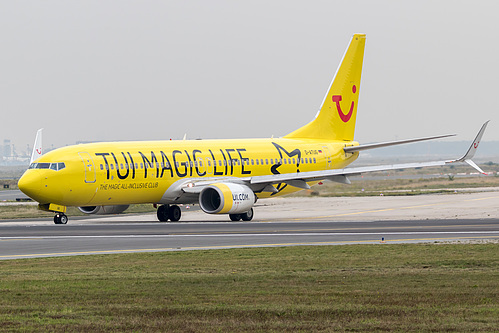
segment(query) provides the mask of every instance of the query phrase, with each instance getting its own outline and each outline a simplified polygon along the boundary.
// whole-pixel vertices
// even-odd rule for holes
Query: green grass
[[[0,331],[114,331],[224,332],[313,331],[497,331],[499,327],[499,244],[423,244],[393,245],[382,244],[338,246],[266,248],[67,257],[0,261]]]

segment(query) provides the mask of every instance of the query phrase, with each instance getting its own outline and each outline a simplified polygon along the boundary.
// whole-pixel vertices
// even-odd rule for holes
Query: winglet
[[[490,120],[483,124],[480,130],[464,156],[452,162],[465,162],[480,172],[480,173],[485,174],[485,172],[480,168],[471,160],[474,156],[476,152],[482,137],[488,124]]]
[[[32,163],[41,156],[42,156],[42,132],[43,128],[42,128],[38,130],[36,136],[32,153],[31,157],[30,164]]]
[[[479,132],[465,155],[461,158],[455,161],[463,162],[472,158],[476,152],[484,132],[490,120],[483,124]]]

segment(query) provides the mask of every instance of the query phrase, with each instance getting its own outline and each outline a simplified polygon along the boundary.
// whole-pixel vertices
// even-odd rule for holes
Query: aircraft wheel
[[[168,216],[169,214],[169,219],[173,222],[179,221],[181,217],[181,211],[180,207],[176,205],[172,205],[171,207],[170,205]]]
[[[241,219],[244,221],[251,221],[253,217],[254,213],[253,208],[250,208],[250,210],[248,212],[241,214]]]
[[[54,223],[57,224],[67,224],[68,220],[68,217],[64,214],[60,213],[62,214],[56,214],[54,217]]]
[[[241,219],[241,214],[229,214],[229,216],[232,222],[233,221],[240,221]]]
[[[160,222],[167,222],[169,218],[169,205],[162,205],[158,207],[157,212],[157,217]]]

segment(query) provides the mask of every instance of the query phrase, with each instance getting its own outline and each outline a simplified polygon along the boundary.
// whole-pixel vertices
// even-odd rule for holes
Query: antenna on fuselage
[[[42,132],[43,128],[42,128],[38,130],[36,136],[32,153],[31,157],[30,164],[34,162],[37,159],[42,156]]]

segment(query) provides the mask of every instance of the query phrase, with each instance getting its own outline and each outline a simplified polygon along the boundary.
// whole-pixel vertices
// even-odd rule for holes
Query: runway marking
[[[28,237],[17,236],[7,237],[1,237],[0,240],[32,240],[55,239],[73,239],[112,238],[176,238],[199,237],[260,237],[264,236],[277,237],[304,236],[332,236],[381,235],[415,235],[438,234],[499,234],[499,230],[497,231],[430,231],[394,232],[347,232],[325,233],[287,233],[277,234],[273,233],[257,234],[253,233],[221,234],[187,234],[165,235],[97,235],[87,236],[81,235],[77,236],[73,235],[52,236]]]
[[[379,239],[375,239],[371,240],[352,241],[322,242],[284,243],[262,244],[230,245],[219,246],[197,247],[164,248],[140,249],[114,250],[89,251],[69,252],[56,252],[52,253],[30,254],[14,255],[0,256],[0,258],[16,258],[39,257],[64,256],[79,255],[106,254],[134,253],[149,252],[177,251],[200,250],[215,250],[220,249],[243,248],[268,247],[297,246],[320,245],[337,245],[360,244],[381,244]],[[416,241],[414,242],[435,241],[462,240],[499,238],[499,236],[477,236],[473,237],[463,237],[441,238],[424,238],[384,240],[393,243],[397,242]]]
[[[499,198],[499,196],[493,196],[491,197],[479,198],[464,200],[467,201],[478,201],[483,200],[494,199]]]
[[[376,213],[381,212],[398,210],[407,209],[411,209],[425,207],[441,205],[447,204],[450,202],[445,202],[441,203],[437,203],[420,205],[412,206],[401,207],[389,208],[373,210],[363,211],[354,212],[338,214],[322,216],[311,217],[297,218],[291,220],[295,221],[299,221],[311,219],[320,219],[334,217],[349,216],[354,215],[358,215],[370,213]]]
[[[413,226],[396,226],[376,227],[376,229],[406,229],[429,228],[453,228],[460,227],[458,228],[471,227],[490,227],[496,224],[487,224],[465,225],[453,224],[455,225],[442,225],[420,226],[419,225]],[[290,232],[325,231],[331,231],[364,230],[372,228],[373,227],[366,226],[364,227],[338,228],[319,228],[297,229],[290,229],[280,230],[281,233],[286,232]],[[233,234],[241,232],[222,231],[218,232],[204,232],[206,233],[201,232],[181,233],[187,235],[193,235],[212,234],[221,235],[226,234],[230,235]],[[269,231],[250,230],[252,234],[268,233]],[[172,233],[169,235],[176,235],[178,234]],[[499,228],[499,224],[497,224],[498,229]]]

